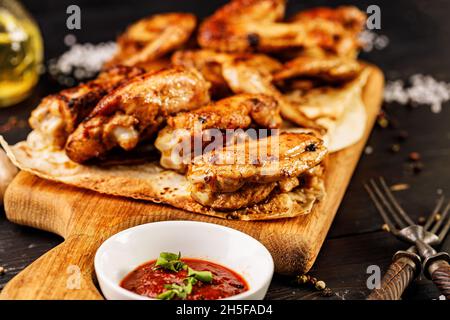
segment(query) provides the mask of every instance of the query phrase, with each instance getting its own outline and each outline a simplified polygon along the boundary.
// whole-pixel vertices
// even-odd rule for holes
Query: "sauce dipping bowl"
[[[266,294],[274,272],[274,263],[269,251],[257,240],[242,232],[216,224],[188,221],[165,221],[145,224],[124,230],[107,239],[99,248],[96,253],[94,262],[97,278],[102,292],[106,299],[117,300],[155,300],[150,298],[136,294],[121,287],[120,283],[126,275],[142,264],[157,259],[161,252],[181,252],[183,257],[207,260],[231,269],[241,275],[250,287],[248,291],[226,298],[233,300],[262,300]]]

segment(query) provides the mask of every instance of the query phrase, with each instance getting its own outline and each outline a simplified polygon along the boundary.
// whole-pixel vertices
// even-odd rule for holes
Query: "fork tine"
[[[450,220],[449,216],[450,208],[450,202],[449,202],[446,207],[442,215],[437,228],[436,228],[436,225],[432,230],[433,233],[436,233],[443,222],[446,221],[445,225],[444,226],[439,233],[438,236],[440,243],[444,239],[450,227]],[[434,230],[435,228],[437,229],[435,230]]]
[[[388,187],[383,177],[380,177],[379,179],[383,188],[385,192],[385,193],[395,208],[400,215],[405,221],[408,225],[413,225],[415,224],[412,220],[406,213],[400,205]]]
[[[366,190],[375,206],[382,217],[384,221],[388,226],[390,231],[394,233],[395,234],[398,230],[393,223],[384,209],[381,203],[377,198],[375,194],[367,183],[364,183],[364,187]],[[368,181],[372,182],[372,179]]]
[[[392,206],[383,194],[380,189],[377,185],[375,181],[372,179],[370,181],[375,192],[389,212],[401,230],[402,229],[408,226],[401,220],[399,216],[392,207]]]
[[[444,204],[445,197],[443,194],[438,200],[434,209],[428,218],[424,226],[425,231],[426,230],[429,230],[432,224],[436,221],[436,217],[439,212],[441,209],[443,204]]]

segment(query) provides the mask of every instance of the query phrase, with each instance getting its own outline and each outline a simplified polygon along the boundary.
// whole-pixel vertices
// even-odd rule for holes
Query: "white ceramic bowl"
[[[120,282],[126,275],[137,267],[144,263],[157,258],[161,252],[181,252],[183,257],[205,259],[227,267],[243,276],[249,286],[249,291],[227,298],[235,300],[263,299],[267,291],[273,275],[274,269],[273,260],[268,250],[259,242],[253,238],[243,233],[230,228],[214,224],[188,221],[166,221],[145,224],[128,229],[118,233],[106,240],[97,251],[94,263],[97,277],[104,296],[108,299],[140,300],[149,298],[136,294],[119,286]]]

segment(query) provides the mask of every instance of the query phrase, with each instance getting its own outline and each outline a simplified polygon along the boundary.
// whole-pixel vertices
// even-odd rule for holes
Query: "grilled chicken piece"
[[[230,89],[222,74],[222,65],[226,62],[232,59],[233,60],[244,62],[250,67],[257,68],[259,72],[268,75],[274,73],[282,68],[282,64],[276,60],[263,54],[251,54],[247,53],[239,54],[229,54],[216,52],[211,50],[202,49],[198,50],[186,50],[176,52],[172,57],[172,64],[182,66],[198,69],[203,75],[212,85],[212,95],[217,96],[222,96],[229,95]]]
[[[231,210],[235,210],[257,204],[267,199],[277,186],[276,182],[263,184],[249,183],[238,190],[234,192],[227,192],[219,193],[205,192],[201,190],[196,190],[191,192],[191,196],[198,202],[205,206],[218,210],[224,211]]]
[[[306,56],[300,56],[286,63],[280,71],[276,72],[273,76],[274,81],[277,81],[296,78],[318,79],[327,82],[344,82],[356,78],[362,69],[362,67],[360,63],[352,59],[343,58],[334,56],[335,57],[328,57],[318,58]]]
[[[366,20],[366,14],[355,7],[351,6],[342,6],[337,8],[319,7],[299,12],[290,19],[290,22],[298,24],[306,29],[317,40],[317,46],[341,56],[355,58],[360,45],[358,39],[359,33],[363,31]]]
[[[194,158],[192,163],[189,167],[187,178],[191,184],[191,195],[200,203],[207,206],[216,199],[218,194],[235,192],[239,191],[246,192],[246,187],[257,184],[285,183],[287,179],[291,179],[316,166],[323,160],[327,152],[322,140],[312,135],[288,132],[284,132],[279,135],[270,136],[256,140],[248,139],[244,142],[224,147]],[[284,189],[289,191],[290,187],[285,184]]]
[[[351,33],[355,36],[359,34],[363,29],[367,18],[364,12],[360,11],[357,7],[351,6],[341,6],[336,8],[322,7],[317,7],[299,12],[293,16],[289,20],[293,22],[305,21],[317,19],[323,20],[334,23],[343,27],[346,31]]]
[[[107,66],[119,64],[131,66],[148,64],[148,62],[162,57],[168,53],[180,48],[188,41],[196,25],[196,19],[194,15],[186,13],[166,13],[164,14],[157,14],[143,19],[131,25],[117,40],[118,48],[118,53],[105,65]]]
[[[197,71],[180,68],[173,68],[143,75],[136,77],[101,100],[86,120],[82,122],[69,138],[66,147],[66,153],[73,161],[81,163],[93,158],[101,156],[114,147],[120,147],[128,151],[136,146],[139,141],[150,138],[158,129],[165,118],[178,112],[192,110],[209,103],[209,85]]]
[[[327,152],[322,140],[313,135],[285,132],[279,135],[253,140],[248,139],[244,142],[228,146],[197,157],[193,161],[188,170],[187,178],[191,184],[191,194],[194,199],[205,206],[213,206],[218,209],[235,209],[243,206],[260,202],[269,195],[272,190],[276,187],[285,192],[294,189],[298,184],[298,176],[319,164],[323,159]],[[239,203],[225,207],[226,201],[236,198],[243,197]]]
[[[44,98],[35,110],[33,110],[29,119],[29,124],[45,141],[46,146],[50,145],[59,148],[63,148],[68,136],[75,130],[78,125],[94,108],[97,103],[106,95],[119,86],[127,81],[131,78],[144,73],[142,69],[133,67],[119,66],[104,71],[94,80],[79,85],[73,88],[67,89]]]
[[[276,100],[268,96],[262,95],[243,94],[230,97],[219,101],[213,104],[188,112],[181,113],[168,119],[166,127],[158,133],[158,137],[155,142],[156,148],[161,151],[162,156],[160,162],[161,166],[181,172],[185,172],[189,163],[194,156],[196,146],[193,142],[196,136],[201,141],[199,153],[203,150],[203,145],[204,139],[210,141],[211,129],[223,130],[228,129],[244,129],[249,127],[252,122],[263,128],[280,128],[282,120],[279,114],[279,108]]]
[[[264,49],[263,46],[271,43],[266,43],[266,39],[262,39],[258,32],[261,27],[265,28],[264,32],[275,34],[264,26],[271,25],[276,21],[280,20],[284,17],[285,5],[286,0],[233,0],[218,10],[201,24],[198,35],[198,42],[201,47],[230,52],[239,52],[252,51],[252,49]],[[263,44],[261,40],[265,40]]]
[[[215,81],[215,86],[225,87],[226,86],[236,93],[264,94],[273,96],[277,101],[280,106],[282,115],[289,119],[301,126],[323,130],[323,128],[303,115],[301,111],[289,105],[289,102],[285,98],[272,83],[272,76],[271,74],[281,69],[282,65],[276,60],[262,54],[234,54],[220,53],[209,50],[198,50],[194,51],[183,51],[175,53],[172,59],[174,63],[189,67],[193,67],[200,71],[209,80]]]
[[[282,116],[287,119],[303,127],[315,129],[322,131],[325,129],[308,118],[297,108],[293,108],[290,103],[276,87],[272,83],[272,76],[268,74],[262,74],[259,70],[248,65],[245,61],[234,60],[230,60],[223,64],[222,71],[224,77],[231,88],[236,93],[251,93],[255,94],[260,93],[273,96],[279,103]]]
[[[291,22],[277,22],[284,16],[285,0],[234,0],[217,11],[200,26],[198,38],[198,42],[202,47],[221,51],[234,52],[259,51],[267,52],[284,50],[293,48],[322,47],[341,55],[349,55],[354,53],[358,47],[355,30],[360,30],[365,20],[365,14],[353,7],[342,7],[338,9],[321,8],[317,10],[313,10],[298,14]]]

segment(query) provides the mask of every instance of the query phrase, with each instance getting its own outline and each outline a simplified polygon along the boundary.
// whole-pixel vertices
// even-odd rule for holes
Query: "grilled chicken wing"
[[[211,105],[202,107],[193,111],[181,113],[168,119],[166,127],[158,133],[158,137],[155,142],[156,148],[162,152],[160,163],[163,167],[176,170],[184,173],[187,167],[195,153],[193,140],[197,135],[202,141],[210,139],[202,137],[210,133],[207,129],[216,129],[220,130],[231,129],[244,129],[249,127],[252,122],[263,128],[280,128],[282,120],[279,114],[279,108],[276,100],[268,96],[262,95],[243,94],[230,97],[219,101]],[[203,142],[200,148],[199,152],[203,150]]]
[[[42,139],[45,139],[46,145],[51,145],[59,148],[63,147],[69,135],[75,130],[78,125],[94,108],[97,103],[107,94],[131,78],[144,73],[143,69],[132,67],[119,66],[111,68],[102,72],[96,79],[89,82],[80,84],[76,87],[64,90],[56,94],[51,95],[43,99],[39,105],[31,114],[29,121],[30,126],[39,133]]]
[[[281,134],[255,140],[248,139],[244,142],[222,148],[197,157],[193,161],[188,170],[187,178],[191,184],[191,194],[197,201],[206,206],[210,206],[220,199],[231,196],[237,192],[241,194],[252,195],[248,197],[246,201],[242,200],[239,205],[243,206],[261,201],[261,194],[264,190],[268,194],[276,185],[281,185],[283,190],[290,190],[296,186],[295,179],[303,173],[319,164],[323,159],[327,152],[322,140],[312,135],[289,132],[285,132]],[[254,193],[250,190],[257,185],[259,192]]]
[[[282,116],[299,125],[304,127],[316,129],[320,131],[324,128],[309,119],[297,108],[293,109],[290,103],[272,83],[272,76],[268,74],[263,74],[257,69],[250,66],[246,63],[238,60],[232,59],[223,64],[222,71],[225,79],[233,91],[237,93],[260,93],[273,96],[279,103]]]
[[[199,29],[198,40],[200,46],[221,51],[229,51],[238,52],[251,51],[256,48],[262,49],[261,36],[257,31],[261,26],[268,25],[283,18],[285,9],[285,0],[233,0],[218,10],[210,17],[205,20],[201,25]],[[266,28],[265,32],[271,32]]]
[[[277,101],[280,106],[282,115],[287,114],[286,118],[294,119],[294,122],[302,126],[322,130],[323,128],[303,115],[301,111],[290,106],[288,102],[284,97],[272,83],[272,74],[282,68],[281,63],[274,59],[262,54],[236,54],[220,53],[208,50],[198,50],[194,51],[182,51],[175,54],[173,60],[175,64],[181,64],[190,67],[194,67],[204,74],[205,78],[210,79],[215,79],[215,86],[226,86],[236,93],[264,94],[273,96]]]
[[[234,52],[257,51],[278,51],[292,48],[321,47],[341,55],[353,54],[358,46],[354,30],[360,30],[365,20],[365,15],[354,7],[343,7],[336,9],[322,8],[299,14],[289,22],[277,22],[284,16],[285,0],[234,0],[217,11],[200,26],[198,38],[199,44],[203,47],[223,51]]]
[[[239,54],[231,54],[221,53],[205,49],[198,50],[186,50],[176,52],[172,57],[172,63],[177,66],[183,66],[197,69],[202,73],[206,80],[212,83],[212,94],[219,96],[229,95],[230,89],[222,74],[222,65],[230,60],[245,62],[247,66],[257,68],[259,72],[268,75],[274,73],[282,68],[282,64],[276,60],[263,54],[251,54],[247,53]]]
[[[354,60],[340,57],[323,57],[321,58],[305,56],[300,56],[286,63],[281,70],[272,75],[275,82],[277,81],[296,78],[319,79],[328,82],[345,82],[354,79],[362,69],[362,67],[360,63]]]
[[[143,19],[133,24],[118,38],[117,43],[119,48],[118,52],[112,60],[106,63],[107,66],[119,64],[131,66],[137,65],[142,66],[148,65],[149,62],[160,58],[168,53],[180,48],[188,41],[196,25],[196,19],[194,15],[186,13],[168,13],[154,15]]]
[[[299,12],[290,19],[290,22],[297,24],[305,29],[311,37],[315,39],[317,46],[332,52],[337,55],[351,58],[355,58],[360,45],[358,39],[359,33],[364,29],[364,25],[366,21],[366,14],[357,8],[352,6],[342,6],[337,8],[319,7]]]
[[[82,122],[69,138],[66,147],[66,153],[73,161],[81,163],[95,157],[103,156],[108,150],[118,146],[126,150],[133,149],[139,141],[146,139],[152,136],[166,117],[181,111],[192,110],[209,103],[209,85],[197,71],[178,68],[173,68],[143,75],[136,77],[101,100],[86,120]]]

